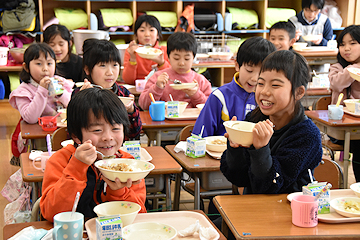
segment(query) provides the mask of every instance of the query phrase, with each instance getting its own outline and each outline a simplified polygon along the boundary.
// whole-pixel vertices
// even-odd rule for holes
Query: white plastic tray
[[[196,120],[198,117],[200,113],[200,110],[197,108],[186,108],[184,112],[178,117],[167,117],[166,115],[166,119],[171,120]]]
[[[343,109],[344,113],[346,113],[353,116],[358,117],[360,117],[360,114],[357,114],[348,110],[345,106]]]
[[[138,214],[134,222],[134,223],[145,222],[155,222],[167,224],[173,226],[178,232],[186,228],[192,224],[199,220],[199,224],[203,227],[213,227],[210,223],[205,216],[199,213],[190,211],[171,211],[167,212],[145,213]],[[89,240],[96,240],[96,218],[92,218],[85,223],[85,226]],[[199,240],[199,236],[197,232],[193,236],[184,238],[177,236],[173,240]],[[218,236],[212,240],[221,238],[219,233]]]

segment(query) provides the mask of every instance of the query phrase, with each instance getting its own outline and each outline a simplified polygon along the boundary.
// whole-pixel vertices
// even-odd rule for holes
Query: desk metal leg
[[[175,210],[178,211],[179,209],[180,197],[180,193],[181,177],[181,173],[177,174],[176,175],[175,181],[174,198],[173,209],[171,210]]]
[[[195,180],[194,189],[194,210],[200,210],[200,180],[197,173],[195,173],[194,176],[194,182]]]
[[[32,191],[32,203],[34,204],[38,198],[38,183],[36,182],[31,182],[30,185],[31,183]]]
[[[169,174],[166,174],[165,177],[165,181],[166,187],[165,185],[166,199],[166,210],[172,211],[170,210],[172,209],[171,202],[171,182]]]
[[[344,149],[344,189],[347,189],[348,187],[348,169],[349,159],[350,141],[350,132],[348,131],[345,132]]]
[[[161,130],[158,130],[156,136],[156,144],[157,146],[161,146]]]

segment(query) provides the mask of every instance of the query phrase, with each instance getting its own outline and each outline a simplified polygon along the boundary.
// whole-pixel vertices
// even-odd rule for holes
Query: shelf
[[[237,30],[225,31],[222,33],[230,33],[228,34],[234,33],[232,34],[237,33],[247,34],[252,33],[267,33],[270,31],[267,29],[246,29],[242,30]]]

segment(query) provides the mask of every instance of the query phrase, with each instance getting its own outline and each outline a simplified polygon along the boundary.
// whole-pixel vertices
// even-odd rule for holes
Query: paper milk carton
[[[318,200],[318,214],[321,214],[330,213],[330,191],[326,191]],[[302,191],[304,195],[310,195],[315,196],[324,188],[327,183],[328,182],[316,182],[314,183],[309,183],[307,186],[303,186]]]
[[[167,117],[179,117],[179,102],[177,101],[171,101],[167,102]]]
[[[51,81],[48,87],[48,91],[50,96],[54,96],[62,94],[64,90],[62,88],[64,87],[60,84],[59,84],[58,80],[54,78],[51,78]]]
[[[140,160],[141,158],[141,146],[139,141],[125,141],[123,145],[123,150],[127,152],[132,155],[135,159]]]
[[[193,158],[203,157],[205,156],[206,144],[206,140],[203,138],[199,137],[195,135],[193,135],[187,138],[186,151],[186,155]]]
[[[110,216],[105,216],[96,218],[96,235],[97,235],[96,239],[99,240],[122,240],[122,221],[120,217],[120,215],[112,215]]]

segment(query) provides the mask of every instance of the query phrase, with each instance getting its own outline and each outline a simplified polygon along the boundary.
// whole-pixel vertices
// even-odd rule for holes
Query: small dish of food
[[[140,57],[148,59],[153,59],[159,56],[163,52],[160,49],[148,47],[140,47],[135,50],[135,51]]]

